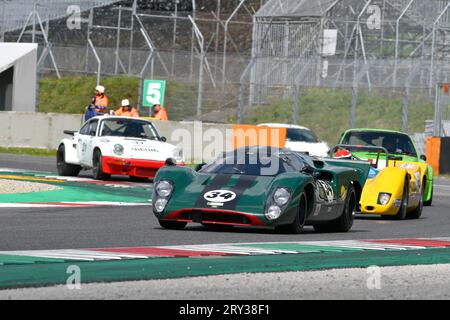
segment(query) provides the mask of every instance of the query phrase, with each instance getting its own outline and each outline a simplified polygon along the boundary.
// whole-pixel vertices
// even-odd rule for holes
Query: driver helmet
[[[339,159],[349,159],[349,161],[352,157],[352,154],[347,150],[343,149],[338,151],[334,154],[334,158]]]

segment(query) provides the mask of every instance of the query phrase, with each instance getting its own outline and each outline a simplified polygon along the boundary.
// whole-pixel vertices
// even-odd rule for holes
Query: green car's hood
[[[170,180],[175,186],[172,196],[165,211],[170,212],[178,210],[189,209],[193,208],[230,210],[247,213],[263,214],[266,206],[267,200],[275,188],[282,187],[295,190],[301,185],[311,181],[312,177],[294,173],[287,173],[276,176],[251,176],[239,175],[198,173],[191,169],[183,167],[166,167],[159,170],[155,181],[164,180]],[[205,198],[206,193],[217,190],[230,191],[236,195],[235,199],[218,206],[212,205],[217,202]]]

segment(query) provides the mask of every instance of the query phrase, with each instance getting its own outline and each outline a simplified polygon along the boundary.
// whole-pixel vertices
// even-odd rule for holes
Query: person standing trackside
[[[124,99],[121,104],[121,108],[120,108],[113,113],[117,116],[134,117],[139,117],[139,113],[137,109],[131,106],[131,104],[129,100],[128,99]]]
[[[95,89],[95,94],[91,101],[91,103],[86,109],[85,115],[84,116],[84,120],[87,121],[92,118],[99,115],[104,115],[106,112],[106,110],[109,105],[109,99],[105,94],[105,88],[102,86],[97,86]]]
[[[155,104],[153,108],[153,117],[155,120],[168,121],[168,114],[166,109],[159,104]]]
[[[105,87],[101,86],[97,86],[95,89],[95,96],[94,96],[92,101],[94,106],[97,113],[106,113],[106,109],[109,105],[109,99],[105,94]]]

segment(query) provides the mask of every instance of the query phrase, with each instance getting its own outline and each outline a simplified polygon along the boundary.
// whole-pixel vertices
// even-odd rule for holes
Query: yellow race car
[[[386,148],[378,147],[355,146],[349,145],[338,145],[334,150],[333,154],[335,158],[348,158],[358,161],[367,161],[371,162],[371,168],[361,194],[359,210],[360,214],[369,214],[387,216],[400,220],[407,218],[417,219],[421,217],[423,208],[423,197],[425,177],[428,169],[426,163],[402,161],[402,158],[390,156]],[[376,154],[376,161],[370,160],[360,156],[365,153],[371,153],[372,156]]]

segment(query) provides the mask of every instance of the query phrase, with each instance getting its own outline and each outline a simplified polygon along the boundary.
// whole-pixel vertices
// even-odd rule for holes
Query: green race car
[[[419,155],[415,146],[410,136],[404,133],[395,131],[375,129],[351,129],[342,134],[339,144],[342,145],[349,145],[372,146],[381,147],[385,148],[394,159],[399,159],[406,162],[417,162],[426,163],[426,157],[423,155]],[[433,168],[428,164],[428,171],[426,174],[425,188],[423,201],[425,206],[431,206],[433,199]],[[352,152],[357,158],[374,161],[379,157],[379,160],[386,160],[386,155],[380,155],[376,152],[364,152]]]
[[[161,226],[168,229],[182,229],[189,223],[200,223],[207,227],[228,226],[278,228],[293,233],[301,233],[304,225],[312,225],[318,232],[348,232],[352,227],[356,208],[371,165],[367,162],[342,161],[329,159],[325,161],[285,149],[262,147],[246,147],[224,154],[211,163],[200,166],[197,171],[187,167],[166,166],[160,169],[154,181],[153,202],[153,211]]]

